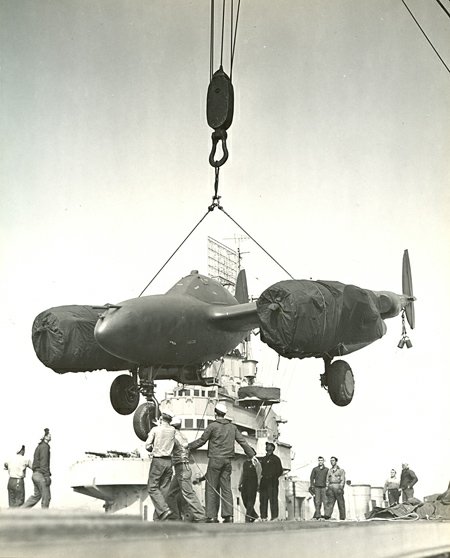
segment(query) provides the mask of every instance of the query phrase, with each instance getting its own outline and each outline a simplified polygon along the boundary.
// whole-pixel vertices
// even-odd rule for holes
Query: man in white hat
[[[150,467],[148,481],[148,491],[155,509],[154,516],[154,520],[167,520],[172,513],[166,501],[166,499],[172,476],[172,461],[171,457],[174,446],[175,434],[175,428],[169,424],[175,415],[168,409],[161,412],[161,423],[150,430],[148,437],[145,444],[146,449],[151,453],[153,458]]]
[[[172,457],[172,464],[174,468],[174,472],[167,496],[167,502],[172,512],[170,519],[180,520],[181,518],[178,504],[178,500],[181,495],[187,507],[187,511],[193,522],[201,522],[205,520],[205,511],[195,492],[192,483],[192,472],[189,463],[189,458],[188,441],[181,431],[181,427],[182,421],[180,417],[174,417],[170,423],[175,429],[175,439]]]
[[[215,421],[211,422],[200,437],[188,445],[189,450],[200,448],[208,441],[208,464],[205,476],[206,484],[205,490],[206,522],[218,523],[219,500],[221,500],[221,514],[225,523],[233,522],[233,499],[231,487],[231,477],[232,467],[231,460],[234,456],[235,440],[241,446],[248,457],[253,458],[256,453],[247,442],[236,426],[226,417],[227,409],[223,403],[218,403],[215,407]]]
[[[26,468],[32,468],[31,461],[24,456],[25,452],[25,447],[23,444],[20,450],[14,456],[4,463],[5,470],[8,470],[9,478],[7,487],[8,491],[9,507],[19,507],[24,503],[25,497],[24,479],[26,472]]]

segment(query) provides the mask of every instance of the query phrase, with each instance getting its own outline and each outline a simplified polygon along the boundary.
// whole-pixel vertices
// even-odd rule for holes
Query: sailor
[[[400,492],[399,487],[400,483],[395,469],[391,469],[390,476],[386,481],[384,485],[383,492],[383,499],[386,500],[386,494],[387,496],[390,507],[399,503],[400,496]]]
[[[32,478],[34,486],[34,494],[28,498],[22,507],[27,508],[35,506],[42,498],[41,504],[42,508],[48,508],[50,503],[51,497],[50,485],[51,483],[50,460],[50,448],[49,443],[51,440],[51,435],[48,428],[44,428],[44,435],[35,450],[32,466],[33,473]]]
[[[172,452],[174,447],[175,433],[175,429],[170,424],[174,416],[172,412],[168,409],[161,412],[161,421],[159,425],[152,428],[150,431],[145,444],[146,449],[152,454],[152,461],[150,467],[148,481],[148,492],[155,508],[153,520],[167,520],[172,513],[167,503],[166,499],[172,476]]]
[[[328,472],[328,468],[324,464],[324,458],[320,455],[318,458],[318,465],[312,469],[310,477],[310,485],[309,489],[314,498],[315,511],[313,519],[319,520],[322,516],[321,512],[322,504],[325,512],[326,498],[326,481]]]
[[[215,420],[210,423],[200,437],[187,445],[190,450],[199,448],[208,442],[208,464],[205,476],[206,484],[205,490],[206,518],[207,523],[218,523],[219,500],[221,500],[221,513],[224,523],[233,523],[233,497],[231,487],[232,459],[234,455],[234,446],[236,440],[248,457],[255,457],[255,452],[247,442],[236,426],[226,417],[227,409],[223,403],[218,403],[215,407]]]
[[[189,463],[189,458],[188,441],[181,431],[182,420],[178,417],[174,417],[170,423],[175,429],[175,437],[174,446],[172,454],[172,463],[174,470],[174,475],[171,481],[167,496],[167,503],[172,512],[170,519],[181,520],[178,501],[181,494],[187,509],[187,513],[193,522],[201,522],[205,520],[205,511],[196,494],[192,482],[192,472]]]
[[[4,468],[9,472],[9,478],[7,488],[8,492],[9,506],[11,508],[20,506],[24,503],[25,497],[24,478],[26,474],[26,468],[32,468],[31,461],[24,456],[25,452],[25,447],[23,444],[19,451],[10,459],[4,463]]]
[[[402,501],[403,503],[407,502],[414,497],[414,485],[419,481],[414,471],[410,469],[408,463],[402,463],[402,470],[400,478],[400,489],[402,492]]]
[[[266,456],[259,458],[262,469],[260,487],[260,513],[262,521],[267,521],[268,513],[268,504],[270,501],[271,520],[277,520],[279,512],[278,500],[279,478],[283,473],[283,469],[280,458],[274,454],[275,444],[271,442],[266,442],[265,446],[266,450]]]
[[[337,465],[338,458],[333,456],[330,460],[331,467],[327,474],[326,489],[327,501],[325,507],[325,519],[330,519],[336,502],[338,503],[339,515],[340,520],[346,520],[346,513],[344,496],[345,478],[345,471]]]
[[[256,497],[260,482],[262,469],[259,461],[249,458],[243,463],[239,485],[239,489],[241,493],[243,505],[246,509],[245,522],[253,522],[259,518],[254,506],[255,506]]]

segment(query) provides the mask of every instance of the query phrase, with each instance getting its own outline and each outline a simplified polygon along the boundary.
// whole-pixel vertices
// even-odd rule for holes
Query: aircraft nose
[[[125,305],[120,306],[107,309],[99,318],[94,329],[94,336],[98,344],[105,350],[111,354],[120,358],[134,361],[130,357],[129,352],[130,342],[134,337],[136,320],[133,311]]]

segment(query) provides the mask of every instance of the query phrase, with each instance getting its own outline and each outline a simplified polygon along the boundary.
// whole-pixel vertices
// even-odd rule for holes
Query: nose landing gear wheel
[[[352,401],[355,385],[353,373],[348,363],[342,360],[338,360],[326,366],[326,377],[328,388],[328,392],[333,403],[339,406],[347,406]]]
[[[149,401],[142,404],[137,408],[133,418],[133,426],[135,433],[140,440],[146,441],[149,433],[151,429],[155,424],[158,412],[157,402],[153,401]]]
[[[116,412],[122,415],[128,415],[135,411],[139,402],[139,393],[137,385],[133,377],[125,374],[122,374],[113,380],[110,390],[110,400],[113,407]]]

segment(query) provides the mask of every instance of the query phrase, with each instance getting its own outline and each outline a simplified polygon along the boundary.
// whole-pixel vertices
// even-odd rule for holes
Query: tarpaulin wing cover
[[[260,324],[261,339],[281,355],[290,358],[304,358],[312,356],[335,356],[350,352],[382,337],[386,330],[378,308],[376,295],[371,291],[333,281],[288,280],[274,284],[263,292],[257,302],[257,311]]]
[[[107,353],[96,342],[94,336],[94,328],[98,318],[98,310],[93,310],[90,306],[73,305],[51,308],[41,313],[35,318],[32,329],[32,341],[37,356],[44,365],[59,373],[72,372],[84,372],[102,369],[113,370],[122,370],[130,368],[130,364]]]

